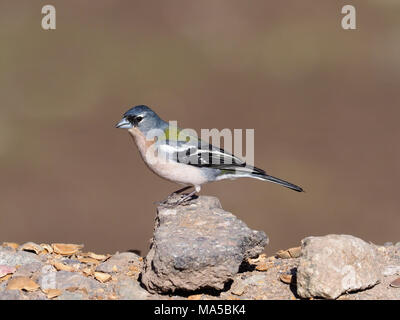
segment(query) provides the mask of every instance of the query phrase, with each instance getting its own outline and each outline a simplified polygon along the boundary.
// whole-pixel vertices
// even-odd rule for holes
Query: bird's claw
[[[180,205],[183,206],[189,205],[190,203],[193,199],[193,194],[186,194],[180,195],[176,194],[172,194],[162,201],[156,202],[153,203],[155,204],[163,207],[170,208],[176,207]]]

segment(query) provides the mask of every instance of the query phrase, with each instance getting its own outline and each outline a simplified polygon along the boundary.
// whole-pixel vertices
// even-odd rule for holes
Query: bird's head
[[[144,105],[139,105],[132,108],[125,112],[121,120],[116,124],[116,128],[126,129],[137,128],[142,132],[145,132],[158,127],[162,121],[159,117],[153,110],[148,107]]]

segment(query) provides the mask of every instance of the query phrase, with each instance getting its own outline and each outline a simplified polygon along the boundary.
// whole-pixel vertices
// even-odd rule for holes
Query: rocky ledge
[[[385,243],[382,247],[349,235],[330,235],[303,239],[300,246],[281,251],[269,256],[262,252],[269,241],[264,232],[252,230],[230,213],[223,210],[217,198],[201,197],[182,207],[158,207],[153,239],[149,253],[143,258],[133,252],[118,252],[112,255],[85,252],[82,245],[57,243],[49,244],[37,244],[30,242],[21,245],[5,241],[0,248],[0,299],[56,299],[60,300],[77,299],[202,299],[378,299],[400,299],[400,244]]]

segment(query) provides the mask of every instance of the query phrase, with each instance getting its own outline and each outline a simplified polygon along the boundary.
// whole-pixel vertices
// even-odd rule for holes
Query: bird
[[[163,120],[149,107],[145,105],[137,105],[124,113],[122,119],[116,124],[116,128],[127,129],[137,146],[143,160],[150,170],[162,178],[176,183],[185,186],[174,192],[158,204],[169,204],[171,199],[193,187],[193,191],[180,197],[173,205],[182,204],[190,200],[200,191],[203,184],[221,180],[243,178],[253,178],[274,183],[298,192],[304,192],[303,188],[294,184],[268,174],[263,170],[248,164],[238,157],[226,151],[207,142],[203,141],[192,135],[181,136],[181,129]]]

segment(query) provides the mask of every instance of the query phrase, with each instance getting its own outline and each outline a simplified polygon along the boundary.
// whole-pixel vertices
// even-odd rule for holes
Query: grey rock
[[[127,278],[128,279],[123,279],[118,281],[116,285],[116,292],[120,299],[123,300],[142,300],[147,299],[151,296],[150,295],[145,289],[141,287],[138,281]]]
[[[263,273],[257,273],[255,274],[250,276],[244,279],[243,282],[246,285],[256,285],[261,282],[265,282],[266,280],[266,275]]]
[[[71,292],[67,291],[64,291],[61,295],[56,298],[55,300],[84,300],[85,298],[84,294],[82,292],[78,291]]]
[[[40,270],[44,267],[44,263],[40,262],[32,262],[30,263],[22,265],[19,269],[18,267],[17,271],[13,274],[13,277],[20,277],[18,276],[27,277],[31,277],[32,275],[33,274]]]
[[[0,265],[14,266],[19,265],[24,265],[36,262],[41,262],[41,259],[35,254],[30,252],[22,251],[18,251],[10,250],[6,248],[0,248]]]
[[[0,291],[0,300],[23,300],[24,298],[24,294],[19,290],[3,290],[5,291]]]
[[[102,287],[102,284],[92,278],[88,278],[78,273],[66,271],[57,271],[59,272],[49,271],[51,272],[43,273],[39,278],[39,284],[43,290],[50,289],[59,289],[64,290],[68,288],[75,288],[84,289],[88,292],[94,292]]]
[[[81,262],[77,260],[68,258],[64,258],[60,261],[64,264],[75,267],[79,268],[81,266]]]
[[[321,297],[329,299],[336,299],[342,294],[348,292],[366,289],[372,287],[380,281],[382,267],[377,258],[378,255],[373,246],[358,238],[348,235],[329,235],[321,237],[309,237],[302,240],[302,254],[297,271],[297,292],[302,298]]]
[[[386,276],[390,276],[398,274],[400,274],[400,265],[387,265],[389,266],[385,266],[382,272],[383,275]]]
[[[142,262],[140,256],[134,253],[130,252],[123,252],[121,253],[117,253],[104,262],[97,266],[96,271],[108,273],[113,273],[116,266],[118,272],[124,272],[128,271],[128,270],[131,265],[135,265],[141,268]]]
[[[267,277],[265,273],[258,273],[245,277],[237,277],[233,283],[230,290],[231,293],[239,296],[246,292],[250,290],[249,287],[253,287],[257,286],[261,283],[266,283],[266,281]]]
[[[231,279],[238,271],[241,264],[245,259],[258,256],[269,241],[264,232],[251,230],[247,225],[232,214],[223,210],[218,199],[214,197],[201,196],[188,205],[171,208],[159,206],[157,212],[156,223],[151,248],[145,260],[144,270],[142,274],[142,282],[150,292],[173,292],[180,289],[190,291],[205,288],[223,289],[226,282]]]

